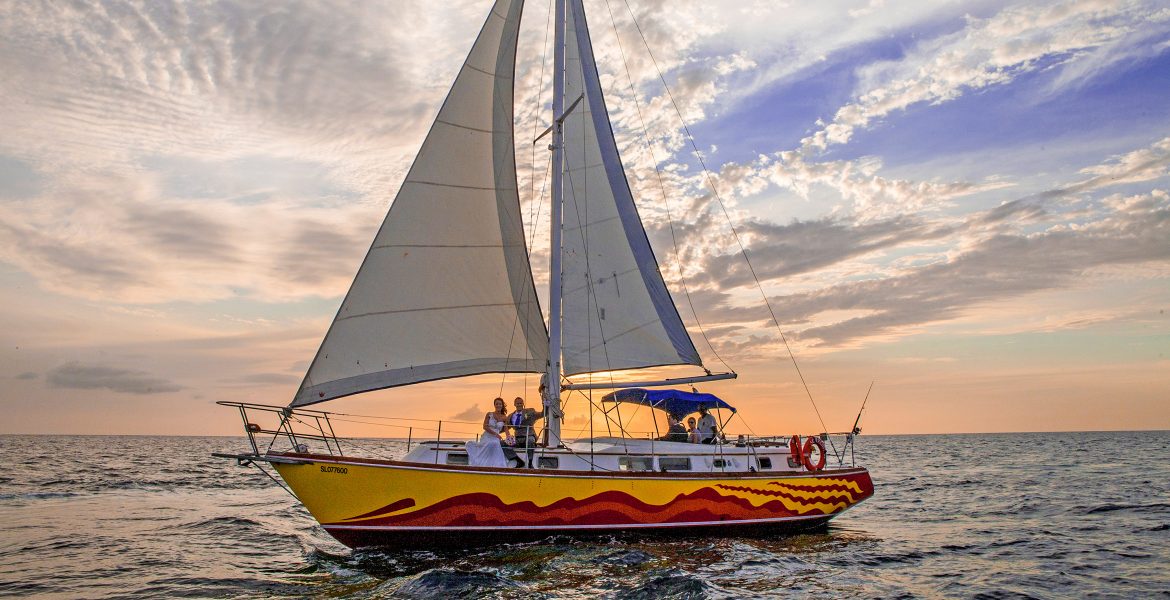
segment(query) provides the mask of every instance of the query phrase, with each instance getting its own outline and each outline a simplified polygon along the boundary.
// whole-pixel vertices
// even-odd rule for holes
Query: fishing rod
[[[864,398],[853,426],[850,432],[847,436],[847,444],[849,448],[852,462],[856,464],[854,452],[854,438],[861,433],[861,429],[859,427],[859,422],[875,382],[871,380],[871,383]]]
[[[852,429],[851,430],[851,435],[858,435],[861,431],[858,425],[871,391],[875,382],[872,380],[868,389]]]

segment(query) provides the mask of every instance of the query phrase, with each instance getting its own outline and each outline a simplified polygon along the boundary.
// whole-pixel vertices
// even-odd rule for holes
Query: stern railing
[[[458,444],[470,437],[478,438],[480,432],[467,431],[467,426],[479,424],[452,420],[431,420],[390,417],[381,417],[230,401],[218,401],[218,405],[238,409],[253,457],[265,456],[275,449],[303,454],[318,453],[344,457],[342,442],[350,449],[360,438],[339,436],[334,428],[335,423],[356,424],[392,429],[401,435],[388,437],[405,441],[407,453],[415,444],[439,445],[445,442],[457,443],[443,438],[458,437]],[[287,448],[277,446],[282,440],[287,443]]]

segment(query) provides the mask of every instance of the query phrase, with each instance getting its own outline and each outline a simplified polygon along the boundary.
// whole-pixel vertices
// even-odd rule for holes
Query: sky
[[[707,365],[735,369],[739,380],[701,386],[741,409],[732,431],[781,434],[849,430],[872,383],[861,427],[873,434],[1144,429],[1170,429],[1170,26],[1170,8],[1158,1],[977,2],[585,0],[604,90],[629,179],[659,263]],[[289,403],[488,10],[486,1],[145,1],[0,3],[0,414],[0,433],[121,434],[236,434],[239,416],[215,401]],[[516,132],[522,211],[547,224],[547,203],[540,202],[546,156],[526,142],[548,126],[548,1],[532,0],[525,8],[517,67]],[[491,375],[376,392],[321,405],[325,410],[423,419],[478,420],[495,395],[535,397],[533,377]],[[530,243],[537,286],[547,285],[548,233],[543,230]],[[588,431],[587,404],[578,397],[567,403],[566,435]],[[401,435],[351,422],[353,435]]]

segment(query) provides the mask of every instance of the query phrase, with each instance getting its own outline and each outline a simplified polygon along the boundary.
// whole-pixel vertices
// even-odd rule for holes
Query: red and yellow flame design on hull
[[[399,463],[368,464],[322,460],[300,464],[275,464],[277,470],[317,520],[330,530],[389,530],[412,529],[454,530],[515,528],[566,531],[597,528],[668,527],[683,525],[756,522],[763,523],[832,517],[873,494],[872,480],[864,468],[789,475],[748,473],[738,475],[595,473],[445,468]]]

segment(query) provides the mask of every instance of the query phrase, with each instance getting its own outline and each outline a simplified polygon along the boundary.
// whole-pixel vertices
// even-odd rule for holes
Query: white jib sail
[[[562,249],[563,297],[563,372],[570,374],[677,364],[701,365],[701,360],[663,281],[636,208],[616,146],[601,89],[581,0],[570,0],[567,16],[565,102],[566,108],[584,96],[564,121],[564,205]]]
[[[356,393],[412,383],[491,372],[543,372],[548,356],[548,337],[534,289],[519,207],[513,140],[513,83],[516,47],[522,0],[497,0],[400,189],[291,406],[302,406]]]

